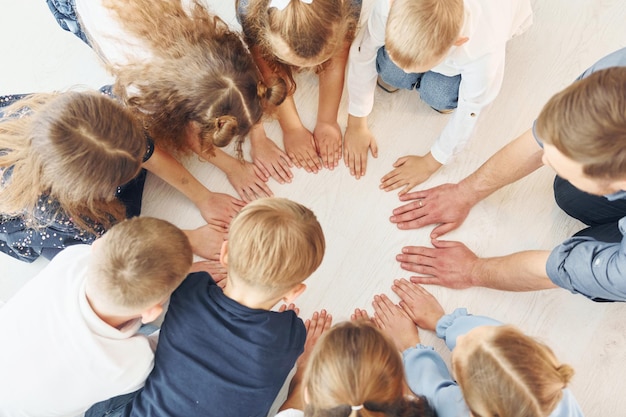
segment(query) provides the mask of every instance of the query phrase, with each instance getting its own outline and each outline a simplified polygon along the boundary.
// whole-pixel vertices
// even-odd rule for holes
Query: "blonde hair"
[[[626,177],[626,67],[613,67],[596,72],[585,78],[574,83],[551,98],[541,111],[536,123],[536,131],[541,140],[556,147],[562,154],[583,165],[583,173],[590,177],[608,179],[622,179]]]
[[[325,241],[321,226],[312,211],[302,205],[283,198],[263,198],[250,203],[241,210],[233,220],[229,228],[228,255],[229,279],[232,273],[247,284],[263,291],[272,296],[289,289],[302,282],[316,270],[321,263],[325,249]]]
[[[59,210],[71,218],[77,227],[95,233],[98,224],[105,229],[126,217],[125,207],[115,197],[116,188],[134,178],[140,171],[143,156],[146,150],[146,140],[141,125],[136,122],[131,113],[113,100],[95,92],[69,92],[61,94],[38,94],[25,98],[9,107],[0,126],[0,174],[10,169],[10,176],[0,188],[0,213],[11,216],[21,216],[29,227],[45,227],[36,215],[38,198],[45,196],[58,203]]]
[[[379,416],[402,417],[435,416],[425,398],[421,397],[411,400],[403,396],[404,383],[404,369],[400,354],[392,342],[370,323],[362,321],[340,323],[325,333],[318,341],[308,361],[303,378],[303,386],[308,396],[305,417],[374,417]],[[358,410],[351,409],[362,405],[363,409]]]
[[[225,147],[235,138],[238,156],[242,158],[241,145],[251,128],[260,121],[264,112],[281,103],[286,96],[286,86],[282,80],[276,80],[270,85],[265,85],[251,56],[239,35],[229,29],[227,24],[195,0],[187,12],[180,0],[154,1],[148,0],[106,0],[105,4],[117,14],[121,24],[134,35],[145,41],[153,57],[147,62],[134,62],[111,69],[117,77],[114,91],[143,118],[147,128],[158,144],[173,152],[189,151],[189,144],[185,135],[189,122],[196,122],[200,127],[200,146],[202,153],[214,157],[214,147]]]
[[[292,73],[292,69],[297,67],[288,62],[280,62],[275,56],[276,45],[273,45],[272,39],[280,38],[297,57],[310,61],[316,61],[324,57],[330,58],[345,42],[351,43],[354,38],[358,17],[360,10],[356,10],[352,0],[316,0],[310,3],[306,3],[300,0],[292,0],[282,11],[274,7],[269,7],[271,0],[250,0],[244,17],[241,22],[246,36],[246,40],[250,46],[258,46],[264,58],[275,73],[287,82],[290,94],[295,91],[295,84]],[[236,8],[240,11],[240,0],[236,1]],[[324,69],[323,64],[317,68],[318,72]]]
[[[560,364],[549,347],[524,334],[518,329],[512,326],[500,326],[467,355],[463,355],[463,359],[452,361],[456,378],[465,399],[474,416],[546,417],[555,409],[562,397],[562,389],[566,387],[574,372],[570,365]]]
[[[89,278],[102,297],[117,306],[132,309],[142,309],[164,301],[181,282],[188,273],[192,263],[192,250],[188,239],[182,231],[167,221],[146,217],[136,217],[117,224],[104,234],[102,240],[94,250],[94,255],[89,266]]]
[[[419,65],[425,65],[443,57],[459,37],[464,18],[464,11],[463,0],[394,0],[391,6],[386,26],[385,41],[385,47],[395,64],[402,68],[409,68]]]

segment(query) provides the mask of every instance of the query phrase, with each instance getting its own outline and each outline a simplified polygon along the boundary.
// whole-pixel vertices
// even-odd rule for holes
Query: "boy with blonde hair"
[[[532,22],[532,11],[528,0],[376,0],[366,26],[351,47],[348,70],[349,114],[345,140],[344,161],[357,180],[366,173],[368,148],[376,158],[378,151],[376,141],[368,127],[367,118],[372,109],[377,81],[385,91],[392,92],[401,88],[419,91],[421,99],[434,109],[442,113],[449,113],[456,109],[440,136],[425,156],[406,156],[395,161],[393,170],[382,178],[380,187],[387,191],[403,187],[401,195],[427,179],[465,145],[472,133],[481,110],[495,99],[500,90],[504,73],[506,43],[510,38],[525,31]]]
[[[153,345],[147,337],[137,333],[141,325],[155,320],[163,312],[163,304],[188,273],[192,262],[191,245],[183,232],[168,222],[152,218],[138,217],[116,224],[92,245],[74,245],[64,250],[0,309],[0,328],[3,332],[0,353],[0,416],[76,416],[95,403],[110,397],[135,391],[142,386],[153,366]]]
[[[247,417],[265,417],[299,356],[303,352],[306,335],[305,327],[294,311],[269,311],[279,300],[289,304],[306,289],[304,282],[320,265],[326,247],[321,226],[312,212],[300,204],[279,198],[266,198],[254,201],[242,209],[230,226],[229,239],[222,247],[221,260],[229,272],[224,290],[205,272],[191,273],[172,296],[161,330],[154,368],[143,389],[123,410],[124,416]],[[120,410],[105,407],[86,416],[109,415]]]

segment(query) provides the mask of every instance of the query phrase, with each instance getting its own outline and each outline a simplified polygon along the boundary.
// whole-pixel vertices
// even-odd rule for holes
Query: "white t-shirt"
[[[136,334],[141,324],[138,319],[121,329],[113,328],[98,317],[91,308],[86,297],[84,288],[91,247],[87,245],[75,245],[63,250],[36,276],[32,279],[0,309],[0,415],[4,417],[23,416],[77,416],[97,402],[140,389],[153,366],[154,354],[147,337]]]
[[[524,32],[532,23],[532,12],[529,0],[464,0],[465,18],[460,37],[468,37],[469,41],[458,47],[452,47],[444,61],[430,70],[448,76],[461,75],[462,79],[459,89],[458,107],[431,149],[431,153],[436,160],[445,164],[455,152],[459,151],[470,138],[481,110],[495,99],[501,88],[504,71],[506,42],[512,37]],[[376,57],[378,49],[385,44],[385,30],[390,7],[390,0],[376,0],[366,25],[354,42],[350,50],[347,81],[349,97],[348,111],[351,116],[362,117],[368,116],[373,107],[377,76]]]

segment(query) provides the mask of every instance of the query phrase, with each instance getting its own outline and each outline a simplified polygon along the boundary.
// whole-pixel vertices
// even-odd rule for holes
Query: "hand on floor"
[[[271,177],[281,184],[290,183],[293,177],[290,167],[293,167],[292,162],[286,153],[281,150],[275,143],[266,136],[263,131],[263,137],[257,137],[253,139],[251,134],[251,156],[254,164],[266,178]]]
[[[262,197],[270,197],[274,195],[266,184],[267,178],[255,165],[245,161],[238,161],[240,162],[231,164],[226,172],[229,181],[243,200],[247,203]]]
[[[208,260],[220,261],[220,253],[223,242],[227,239],[227,232],[220,227],[211,224],[207,224],[196,229],[184,231],[190,241],[193,253]]]
[[[371,150],[372,156],[377,159],[378,153],[378,147],[375,139],[368,127],[352,127],[349,125],[345,132],[344,143],[344,150],[343,157],[345,165],[350,169],[350,173],[357,179],[365,175],[367,166],[368,151]]]
[[[285,150],[292,162],[299,168],[303,168],[308,172],[316,173],[323,168],[316,151],[314,138],[310,131],[302,127],[294,129],[288,130],[283,130],[283,139]]]
[[[337,166],[341,158],[342,150],[342,135],[339,125],[335,122],[334,124],[322,122],[318,122],[313,133],[317,152],[321,160],[324,167],[331,170]]]
[[[194,262],[191,267],[190,272],[198,272],[203,271],[209,273],[215,282],[223,289],[226,284],[227,280],[227,272],[223,265],[219,261],[211,260],[202,261]]]
[[[393,340],[398,350],[401,352],[410,347],[417,345],[420,341],[417,327],[402,308],[391,301],[385,294],[381,295],[376,295],[372,304],[375,312],[373,320],[377,327],[383,331],[387,336]]]
[[[406,313],[413,323],[423,329],[434,331],[439,320],[445,313],[442,307],[432,294],[418,284],[411,283],[405,279],[394,280],[394,284],[391,289],[401,298],[400,306]]]
[[[403,195],[417,185],[425,181],[436,171],[443,165],[437,161],[429,153],[424,156],[407,156],[399,158],[393,165],[396,168],[384,176],[381,180],[380,188],[386,191],[390,191],[401,187],[405,187],[398,194]]]

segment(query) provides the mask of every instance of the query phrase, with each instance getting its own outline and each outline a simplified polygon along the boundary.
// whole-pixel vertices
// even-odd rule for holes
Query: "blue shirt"
[[[464,399],[460,388],[452,376],[441,356],[432,347],[419,344],[415,347],[409,348],[403,352],[403,358],[408,385],[414,393],[425,396],[437,413],[438,417],[468,417],[470,412]],[[498,326],[502,324],[498,321],[487,317],[469,315],[466,309],[460,308],[449,314],[442,317],[437,324],[437,336],[443,339],[450,350],[455,348],[457,338],[480,326]],[[548,417],[582,417],[583,413],[569,389],[563,389],[563,398]]]

